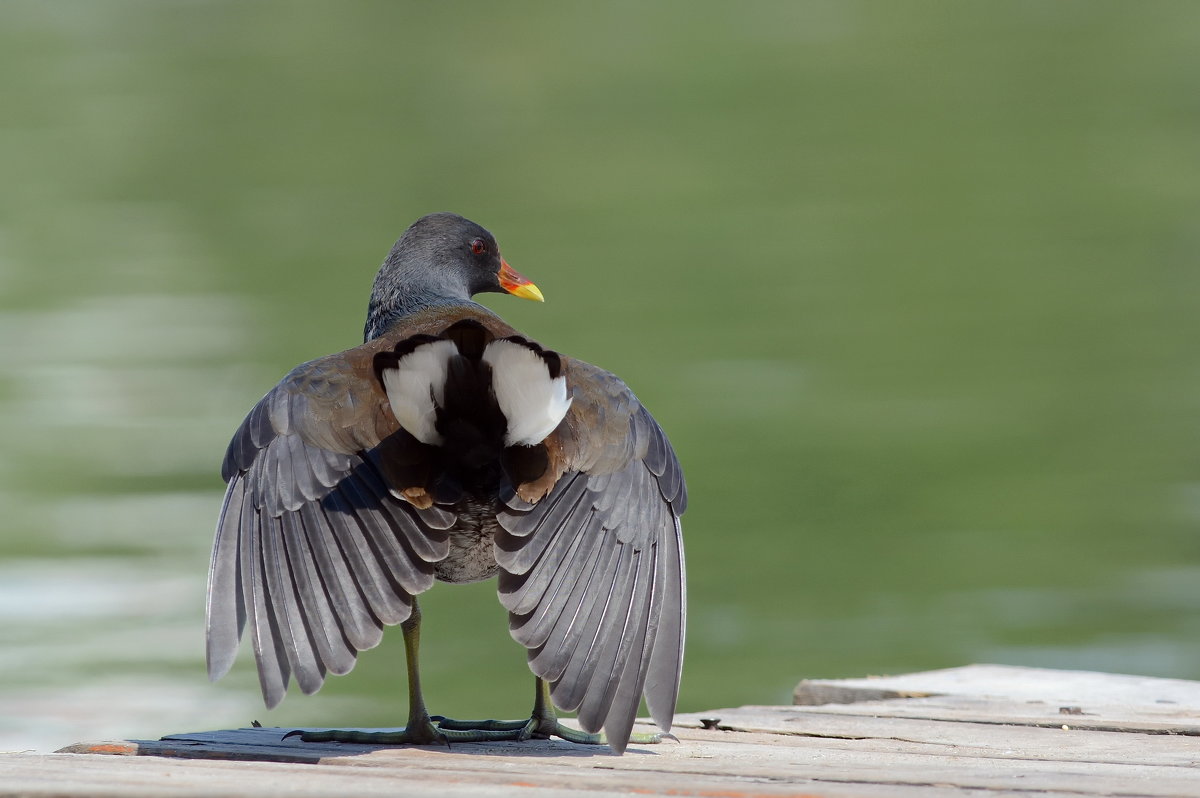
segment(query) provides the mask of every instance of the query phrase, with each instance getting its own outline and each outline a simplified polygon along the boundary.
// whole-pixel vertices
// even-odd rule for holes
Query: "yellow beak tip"
[[[525,283],[508,289],[509,293],[520,298],[541,302],[545,301],[542,292],[532,283]]]

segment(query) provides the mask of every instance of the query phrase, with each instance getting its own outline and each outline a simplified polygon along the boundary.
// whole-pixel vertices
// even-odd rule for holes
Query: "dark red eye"
[[[473,254],[478,255],[484,254],[486,250],[486,243],[481,239],[476,238],[471,243],[471,250]]]

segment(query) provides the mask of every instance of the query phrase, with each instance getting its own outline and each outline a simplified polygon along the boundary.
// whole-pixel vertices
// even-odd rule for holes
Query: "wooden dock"
[[[979,665],[895,677],[803,682],[796,688],[796,706],[747,706],[678,716],[675,741],[653,746],[632,745],[623,757],[603,747],[583,747],[557,741],[393,748],[338,744],[308,744],[281,736],[290,729],[258,728],[171,735],[162,739],[82,743],[53,754],[0,754],[0,795],[57,796],[419,796],[658,795],[727,798],[778,796],[984,797],[1026,795],[1047,798],[1094,796],[1197,798],[1200,789],[1200,682],[1080,672]]]

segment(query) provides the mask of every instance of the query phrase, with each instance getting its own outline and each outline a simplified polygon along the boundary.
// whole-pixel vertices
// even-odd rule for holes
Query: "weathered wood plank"
[[[813,737],[829,740],[827,746],[839,746],[839,740],[860,750],[877,746],[881,749],[931,753],[938,748],[966,757],[1033,759],[1052,761],[1099,762],[1192,767],[1200,764],[1200,741],[1184,736],[1096,731],[1070,726],[1066,731],[1059,726],[1045,727],[901,717],[884,713],[856,715],[819,712],[809,707],[754,706],[680,715],[676,721],[681,728],[701,729],[702,720],[718,719],[721,730]],[[1063,721],[1070,724],[1075,719],[1064,717]]]
[[[74,746],[76,754],[0,756],[0,794],[10,789],[31,795],[167,796],[273,794],[325,796],[389,794],[459,796],[561,793],[725,796],[848,795],[900,798],[1036,794],[1041,798],[1104,796],[1179,798],[1200,796],[1200,729],[1200,684],[1169,680],[978,666],[901,677],[822,683],[862,699],[872,689],[877,700],[815,706],[730,708],[678,717],[678,742],[632,747],[620,758],[604,747],[587,747],[556,741],[462,744],[447,747],[392,747],[303,743],[297,738],[282,739],[287,729],[246,729],[173,735],[156,741],[121,741]],[[716,728],[707,728],[703,719],[720,718]]]
[[[352,750],[324,760],[320,766],[280,762],[252,763],[201,759],[185,760],[151,757],[72,756],[70,762],[44,762],[41,770],[3,768],[5,786],[31,794],[178,795],[201,791],[211,794],[283,793],[302,795],[374,795],[403,788],[404,794],[521,794],[532,788],[614,794],[636,790],[644,794],[756,796],[797,795],[897,795],[922,796],[1003,794],[1015,790],[1051,795],[1116,795],[1179,798],[1198,794],[1200,776],[1194,768],[1012,760],[983,760],[948,750],[939,755],[886,752],[871,748],[833,747],[828,739],[695,730],[661,754],[565,756],[537,745],[515,754],[511,746],[455,746],[455,750],[411,749]],[[38,776],[58,792],[38,792]],[[106,763],[127,760],[131,767],[113,769]],[[170,763],[147,769],[145,762]]]
[[[1071,729],[1200,737],[1200,714],[1185,708],[1158,709],[1154,708],[1083,704],[1062,705],[1056,702],[1036,702],[956,696],[933,696],[927,697],[816,706],[727,708],[680,716],[684,725],[700,726],[702,717],[733,717],[732,713],[761,711],[763,721],[775,716],[775,725],[766,730],[782,733],[805,717],[824,718],[835,716],[924,720],[981,724],[1017,725],[1044,728],[1060,728],[1064,725]],[[788,725],[779,726],[785,717]]]
[[[967,723],[1020,725],[1048,728],[1056,728],[1065,725],[1071,728],[1104,731],[1200,736],[1200,716],[1188,709],[1173,708],[1160,710],[1156,708],[1050,702],[1013,701],[1001,698],[977,698],[961,696],[932,696],[927,698],[897,699],[886,701],[830,705],[813,708],[796,707],[797,710],[814,709],[821,715],[865,716],[956,721]],[[1063,708],[1079,709],[1079,714],[1061,712]]]
[[[553,775],[530,782],[526,773],[501,769],[482,771],[458,769],[339,767],[273,762],[250,763],[215,760],[185,760],[155,757],[123,757],[61,754],[35,755],[0,756],[0,794],[43,797],[58,796],[107,798],[242,797],[294,796],[298,798],[342,798],[346,796],[393,798],[398,795],[458,798],[541,795],[578,791],[602,798],[629,795],[629,782],[607,780],[604,774],[573,774],[567,778]],[[721,783],[729,796],[790,796],[803,794],[790,786],[756,788],[743,792],[736,779],[723,779]],[[670,782],[675,778],[654,774],[645,781],[645,794],[671,794]]]

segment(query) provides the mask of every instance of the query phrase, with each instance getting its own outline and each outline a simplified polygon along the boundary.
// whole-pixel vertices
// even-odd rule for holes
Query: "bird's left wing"
[[[269,708],[280,703],[292,675],[306,694],[319,689],[327,672],[345,673],[353,666],[358,652],[379,644],[383,627],[409,618],[413,596],[433,585],[433,563],[445,558],[454,516],[435,505],[421,510],[395,496],[388,474],[389,450],[403,435],[373,370],[373,355],[390,342],[382,340],[298,366],[260,400],[234,434],[221,471],[228,485],[217,528],[209,579],[206,622],[208,671],[215,680],[232,666],[244,628],[249,625],[264,699]]]

